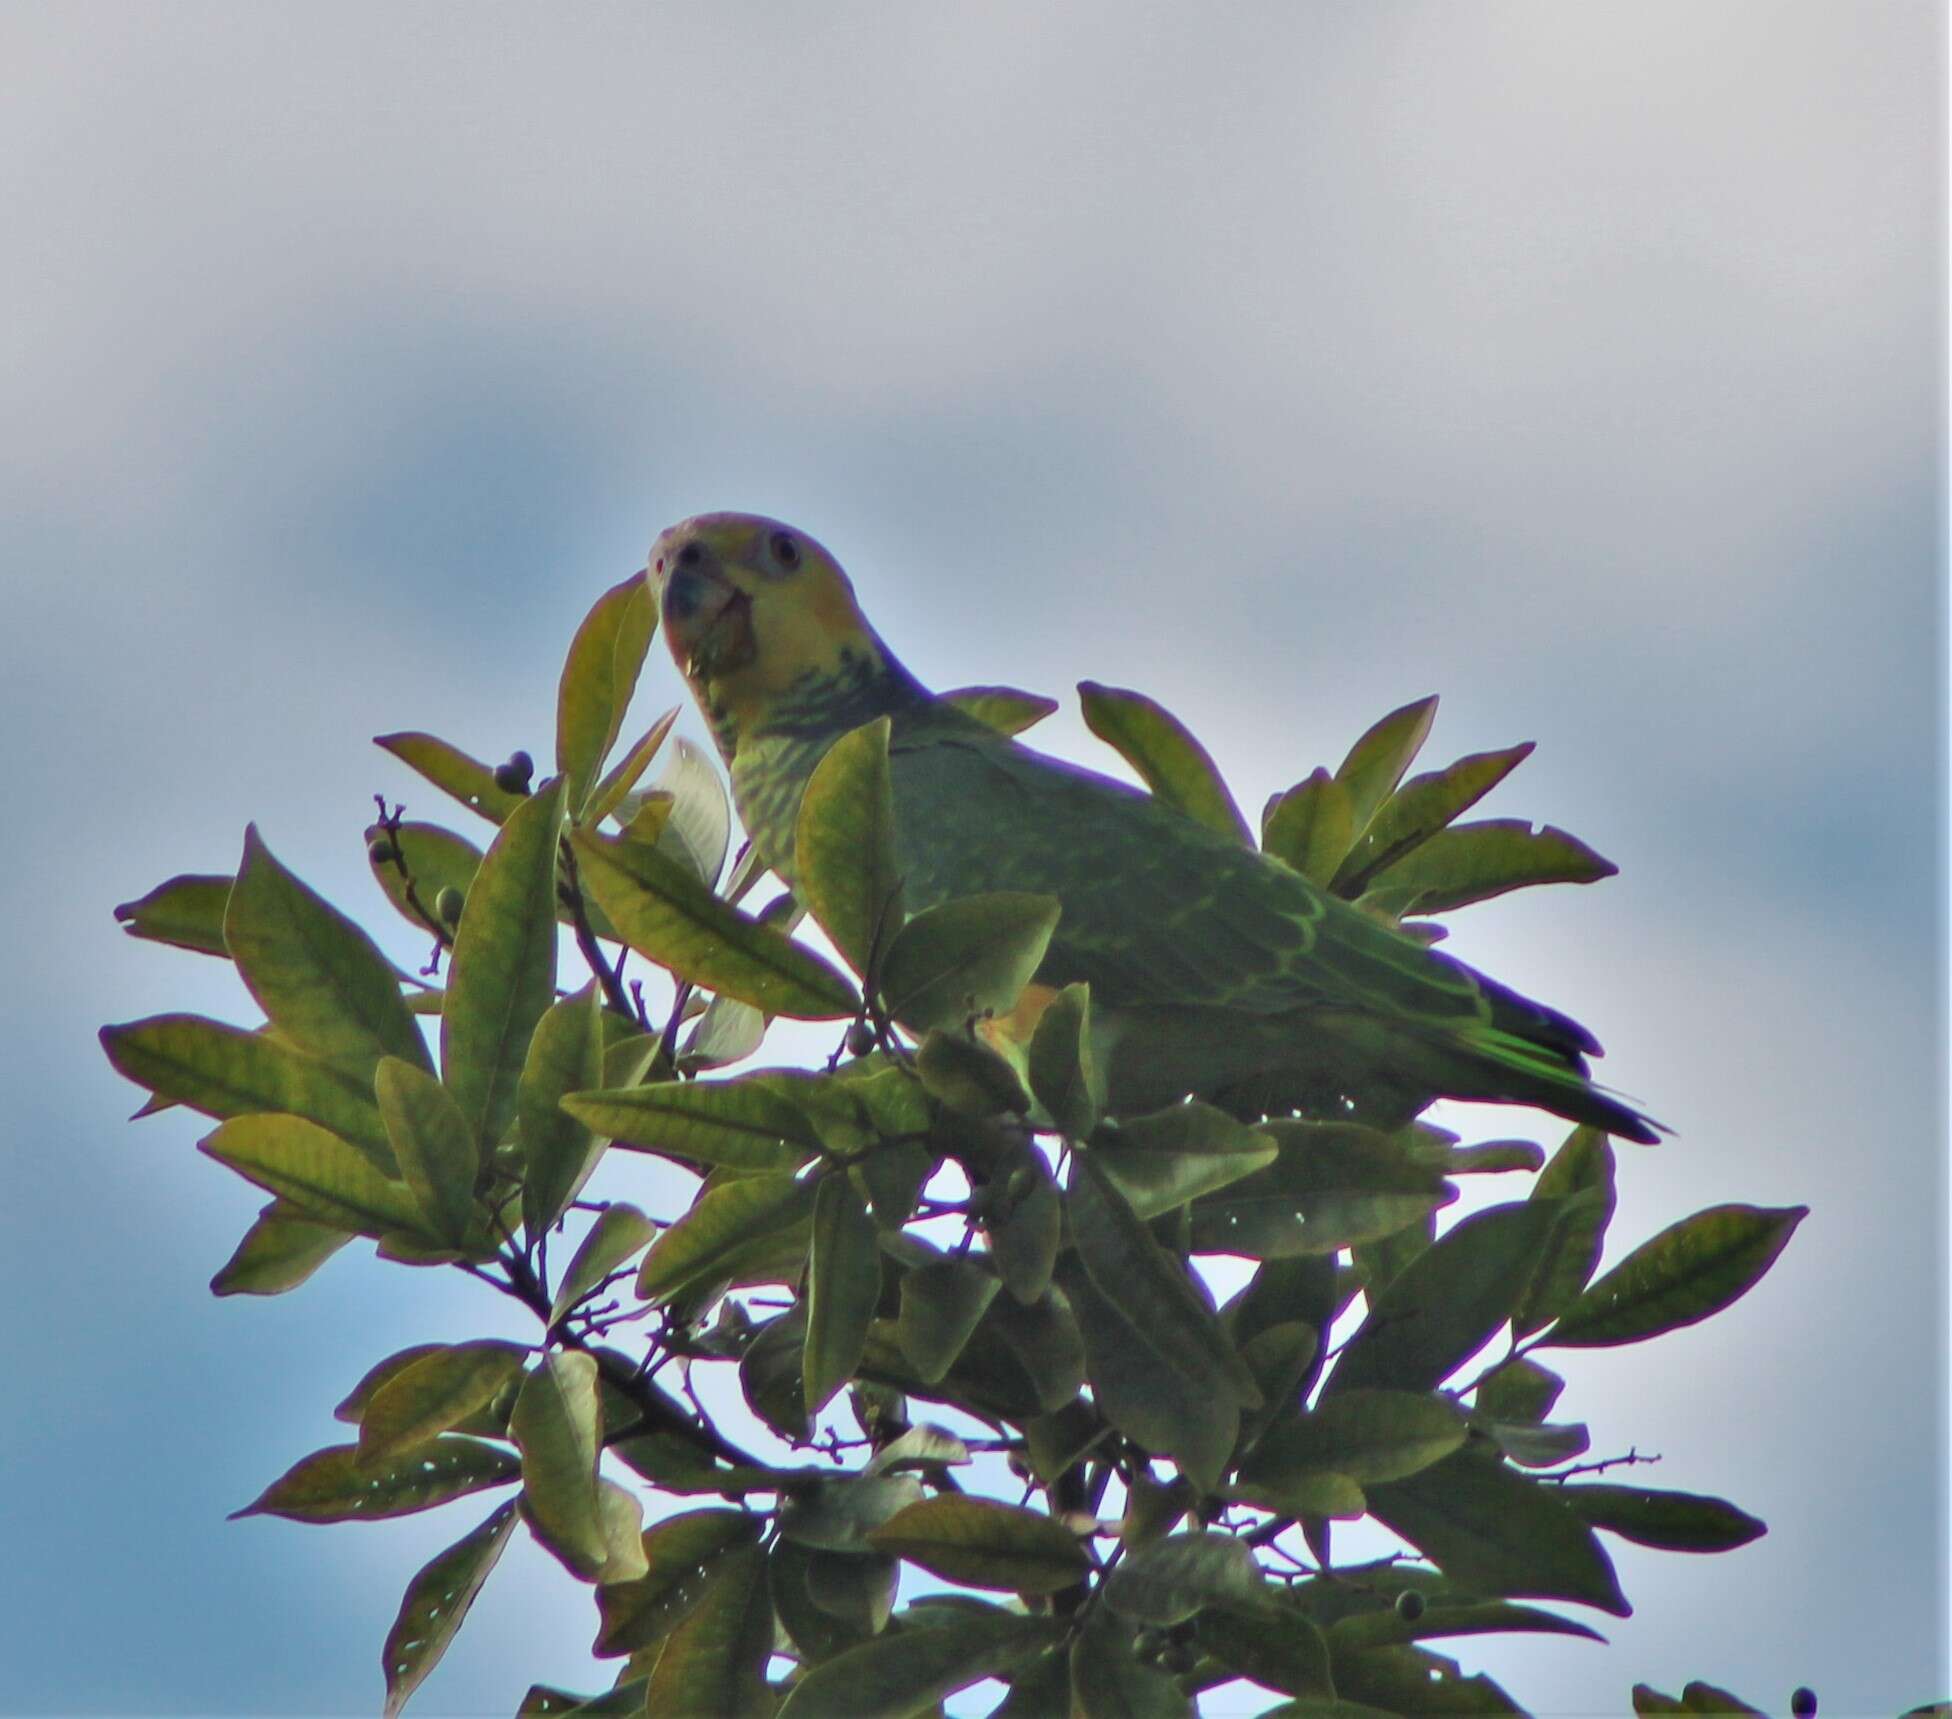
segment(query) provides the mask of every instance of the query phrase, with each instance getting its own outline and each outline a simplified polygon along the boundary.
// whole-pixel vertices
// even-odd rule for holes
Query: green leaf
[[[1273,1139],[1239,1122],[1220,1109],[1195,1099],[1149,1115],[1130,1118],[1104,1128],[1087,1148],[1139,1217],[1146,1220],[1235,1182],[1272,1163],[1279,1151]]]
[[[1483,1674],[1466,1676],[1456,1662],[1413,1646],[1397,1646],[1334,1656],[1338,1701],[1323,1710],[1330,1719],[1386,1713],[1406,1719],[1529,1719],[1500,1686]],[[1315,1712],[1303,1702],[1275,1711],[1280,1715]]]
[[[1089,985],[1081,983],[1064,986],[1042,1011],[1029,1045],[1027,1064],[1030,1088],[1057,1128],[1072,1139],[1083,1140],[1091,1134],[1103,1112],[1107,1094],[1105,1071],[1092,1045]]]
[[[392,1152],[369,1083],[357,1083],[279,1040],[191,1014],[168,1014],[101,1029],[101,1044],[115,1069],[165,1103],[180,1103],[222,1121],[271,1111],[301,1117],[341,1137],[383,1173],[393,1168]]]
[[[423,1220],[416,1227],[459,1248],[466,1245],[479,1220],[474,1189],[481,1170],[480,1154],[466,1118],[447,1089],[432,1074],[390,1055],[381,1060],[375,1079],[375,1091],[393,1150]]]
[[[859,1556],[824,1552],[781,1539],[773,1543],[768,1554],[768,1587],[778,1619],[807,1664],[817,1663],[870,1639],[885,1626],[893,1605],[900,1566],[895,1559],[878,1555]]]
[[[383,1176],[365,1156],[341,1138],[295,1115],[254,1114],[231,1118],[198,1143],[201,1151],[313,1218],[359,1234],[377,1235],[393,1229],[422,1230],[424,1223],[419,1205],[406,1184]]]
[[[999,891],[946,902],[913,917],[890,944],[881,971],[882,993],[891,1015],[914,1031],[963,1027],[973,1016],[1008,1014],[1042,962],[1061,910],[1055,897]]]
[[[499,1506],[482,1524],[427,1562],[408,1583],[398,1613],[383,1645],[381,1662],[387,1685],[384,1719],[395,1719],[419,1686],[440,1661],[500,1557],[516,1517],[514,1501]]]
[[[432,1066],[419,1029],[402,1000],[394,971],[372,940],[356,923],[325,901],[274,859],[253,825],[247,828],[239,874],[229,894],[224,923],[225,942],[248,989],[277,1031],[294,1046],[356,1078],[369,1079],[380,1056],[392,1054],[424,1070]]]
[[[1630,1613],[1605,1552],[1557,1487],[1522,1477],[1501,1463],[1486,1461],[1466,1450],[1403,1479],[1368,1487],[1369,1513],[1428,1556],[1456,1585],[1484,1596],[1561,1598],[1588,1604],[1621,1617]]]
[[[727,1554],[756,1544],[763,1519],[748,1512],[713,1508],[682,1512],[660,1520],[641,1537],[647,1568],[631,1581],[602,1585],[595,1594],[600,1622],[592,1652],[600,1658],[634,1654],[664,1639],[694,1610],[704,1593],[716,1563]]]
[[[480,1150],[485,1152],[500,1143],[515,1113],[518,1083],[534,1029],[553,1000],[557,949],[555,910],[556,853],[564,785],[560,776],[509,814],[477,874],[455,934],[441,1032],[442,1076]]]
[[[906,1468],[926,1469],[965,1464],[971,1460],[970,1452],[962,1440],[941,1427],[925,1423],[912,1427],[878,1449],[864,1467],[863,1474],[874,1475],[898,1472]]]
[[[222,929],[232,878],[206,874],[182,874],[167,880],[140,898],[115,905],[113,914],[131,936],[219,957],[229,956]]]
[[[952,1373],[952,1378],[983,1359],[997,1343],[1013,1357],[1034,1393],[1037,1410],[1053,1413],[1075,1397],[1087,1378],[1083,1340],[1067,1298],[1058,1292],[1051,1292],[1027,1305],[1010,1296],[994,1301]]]
[[[922,1497],[920,1483],[911,1475],[875,1476],[837,1475],[794,1490],[779,1520],[779,1532],[788,1539],[823,1550],[856,1554],[872,1551],[871,1533]]]
[[[548,1318],[551,1327],[603,1284],[604,1280],[634,1257],[656,1236],[658,1226],[633,1205],[618,1201],[607,1206],[596,1219],[563,1274]]]
[[[1031,1108],[1030,1095],[1012,1063],[986,1045],[968,1038],[959,1030],[935,1029],[925,1034],[917,1051],[915,1070],[925,1088],[951,1109],[970,1116],[989,1117],[1005,1111],[1022,1116]]]
[[[518,1345],[494,1340],[438,1347],[386,1376],[361,1407],[358,1465],[365,1471],[377,1468],[438,1435],[457,1429],[522,1375],[526,1351]]]
[[[1348,853],[1355,837],[1353,796],[1347,784],[1331,776],[1325,768],[1318,768],[1307,778],[1269,802],[1263,814],[1262,850],[1325,889]]]
[[[1382,1386],[1414,1391],[1431,1391],[1505,1325],[1557,1216],[1553,1206],[1529,1203],[1494,1206],[1469,1215],[1403,1268],[1374,1300],[1367,1318],[1343,1349],[1324,1389],[1336,1393],[1360,1386]]]
[[[1765,1274],[1809,1210],[1805,1207],[1777,1208],[1725,1205],[1704,1210],[1671,1226],[1640,1247],[1571,1303],[1543,1340],[1546,1345],[1574,1347],[1609,1346],[1633,1342],[1706,1319],[1743,1295]]]
[[[1509,1632],[1564,1635],[1602,1642],[1599,1633],[1576,1621],[1538,1608],[1499,1601],[1483,1601],[1450,1592],[1443,1577],[1405,1569],[1402,1578],[1426,1598],[1426,1607],[1414,1618],[1407,1617],[1393,1604],[1376,1603],[1372,1609],[1338,1617],[1330,1627],[1328,1638],[1337,1656],[1345,1658],[1359,1651],[1451,1636]]]
[[[1331,879],[1331,891],[1348,899],[1358,896],[1377,875],[1407,855],[1489,792],[1535,749],[1528,741],[1510,749],[1466,756],[1441,771],[1422,774],[1404,783],[1374,814]]]
[[[821,1149],[820,1136],[805,1113],[775,1090],[749,1077],[727,1082],[676,1081],[604,1091],[574,1093],[564,1100],[564,1110],[588,1126],[612,1137],[622,1146],[745,1171],[791,1173]]]
[[[807,1313],[803,1369],[807,1414],[816,1416],[858,1369],[881,1288],[880,1258],[875,1228],[860,1198],[844,1174],[831,1173],[821,1178],[814,1196],[806,1301]]]
[[[635,1290],[641,1299],[663,1302],[694,1283],[711,1278],[755,1238],[774,1235],[809,1219],[814,1199],[812,1186],[785,1175],[751,1175],[705,1190],[689,1211],[654,1241],[639,1271]]]
[[[1680,1699],[1667,1696],[1644,1685],[1635,1685],[1632,1691],[1633,1710],[1636,1715],[1718,1715],[1725,1719],[1766,1719],[1766,1715],[1723,1689],[1696,1680],[1687,1683]],[[1940,1703],[1911,1710],[1903,1719],[1934,1719],[1948,1710],[1948,1703]]]
[[[1510,1423],[1542,1423],[1564,1388],[1564,1379],[1524,1356],[1508,1359],[1482,1378],[1474,1395],[1475,1412],[1492,1420]]]
[[[1593,1527],[1608,1530],[1643,1545],[1671,1551],[1704,1553],[1731,1550],[1764,1535],[1767,1525],[1724,1500],[1710,1496],[1609,1484],[1568,1484],[1560,1494],[1579,1517]]]
[[[416,931],[427,932],[441,891],[452,887],[465,899],[481,862],[482,850],[457,834],[430,823],[404,821],[391,830],[377,823],[366,826],[363,835],[368,847],[367,862],[373,876],[391,905]],[[399,852],[400,859],[373,860],[371,847],[378,841]],[[410,882],[419,912],[407,897]]]
[[[1103,1587],[1103,1600],[1126,1617],[1140,1623],[1166,1628],[1188,1619],[1208,1605],[1252,1601],[1266,1584],[1254,1558],[1253,1549],[1239,1536],[1209,1529],[1168,1535],[1129,1556],[1111,1572]]]
[[[1194,1636],[1199,1647],[1239,1674],[1265,1687],[1299,1696],[1332,1696],[1333,1686],[1329,1649],[1318,1625],[1291,1606],[1260,1603],[1249,1605],[1211,1604],[1199,1613]]]
[[[769,1023],[763,1012],[731,996],[715,996],[681,1045],[677,1060],[680,1071],[689,1074],[720,1068],[742,1061],[761,1048]]]
[[[1200,1252],[1234,1252],[1267,1259],[1330,1253],[1392,1235],[1456,1198],[1440,1169],[1423,1162],[1405,1147],[1404,1138],[1353,1124],[1279,1121],[1264,1124],[1255,1132],[1279,1145],[1279,1159],[1199,1202],[1193,1209],[1193,1249]]]
[[[1209,828],[1251,847],[1254,839],[1208,752],[1174,716],[1143,694],[1086,681],[1079,685],[1082,713],[1089,729],[1121,754],[1159,801]]]
[[[795,888],[811,914],[856,972],[866,974],[873,959],[885,952],[903,920],[902,884],[896,863],[892,787],[888,764],[890,718],[883,716],[841,737],[824,755],[810,777],[800,804],[795,834]]]
[[[492,822],[500,825],[523,800],[524,796],[507,792],[496,785],[490,767],[429,734],[408,731],[374,737],[374,743],[398,758],[436,786]]]
[[[1135,1629],[1107,1605],[1094,1605],[1085,1615],[1084,1626],[1072,1641],[1070,1652],[1073,1713],[1079,1719],[1192,1719],[1195,1707],[1172,1676],[1139,1662],[1135,1653]]]
[[[896,1341],[922,1382],[934,1385],[942,1380],[964,1348],[1000,1287],[998,1278],[963,1259],[946,1257],[911,1269],[902,1275]]]
[[[656,851],[694,877],[708,891],[715,889],[730,844],[731,810],[726,786],[714,762],[693,742],[683,735],[678,736],[650,794],[670,801],[670,811],[662,820],[654,837]]]
[[[280,1199],[266,1204],[229,1259],[210,1282],[214,1295],[283,1293],[300,1285],[357,1233],[310,1217],[302,1208]]]
[[[1052,714],[1060,707],[1057,700],[1007,687],[993,686],[974,686],[957,689],[938,695],[939,702],[948,704],[1001,733],[1010,736],[1020,733]]]
[[[1358,739],[1334,774],[1350,793],[1352,829],[1359,834],[1366,828],[1377,810],[1393,792],[1424,743],[1433,723],[1438,701],[1434,695],[1404,706],[1383,717]]]
[[[592,791],[578,822],[593,826],[615,811],[634,787],[669,735],[681,708],[674,706],[663,712]]]
[[[1002,1198],[992,1192],[986,1220],[990,1254],[1004,1285],[1015,1299],[1026,1305],[1040,1300],[1047,1290],[1061,1242],[1063,1211],[1061,1195],[1041,1154],[1027,1150],[1004,1177]]]
[[[774,1620],[766,1578],[765,1554],[759,1546],[747,1545],[730,1550],[714,1561],[696,1605],[664,1644],[645,1694],[646,1714],[724,1715],[726,1719],[771,1719],[773,1708],[764,1673],[774,1642]]]
[[[657,622],[657,605],[641,570],[605,592],[592,607],[573,638],[558,686],[556,747],[557,771],[568,780],[566,807],[571,820],[581,821],[598,775],[617,738]]]
[[[1216,1318],[1203,1288],[1180,1261],[1156,1242],[1094,1157],[1079,1153],[1066,1201],[1073,1235],[1086,1273],[1103,1296],[1114,1302],[1124,1317],[1151,1334],[1152,1341],[1180,1372],[1240,1407],[1260,1406],[1259,1388]]]
[[[516,1091],[516,1117],[523,1158],[523,1224],[530,1238],[539,1237],[558,1221],[587,1180],[608,1143],[607,1137],[564,1109],[562,1101],[567,1094],[604,1085],[605,1046],[600,997],[594,981],[576,993],[553,1003],[541,1016],[530,1039]]]
[[[602,1426],[595,1360],[583,1352],[553,1352],[524,1380],[510,1419],[510,1433],[520,1450],[525,1503],[538,1539],[575,1574],[589,1580],[604,1567],[610,1552],[598,1508],[596,1481]]]
[[[1530,1196],[1533,1201],[1559,1201],[1559,1211],[1539,1262],[1513,1314],[1513,1333],[1521,1338],[1543,1327],[1569,1307],[1584,1290],[1600,1258],[1606,1229],[1615,1209],[1615,1160],[1606,1135],[1598,1129],[1581,1127],[1572,1132],[1537,1179]]]
[[[444,1435],[374,1470],[359,1465],[357,1445],[330,1446],[302,1459],[263,1492],[252,1504],[232,1513],[232,1519],[261,1514],[314,1523],[378,1519],[414,1513],[517,1478],[521,1468],[514,1456],[498,1447],[465,1437]]]
[[[878,1550],[902,1558],[952,1583],[1022,1594],[1050,1594],[1077,1584],[1089,1572],[1092,1562],[1076,1535],[1041,1513],[963,1494],[943,1494],[911,1503],[867,1536]]]
[[[1564,830],[1548,825],[1535,830],[1528,819],[1496,819],[1457,824],[1436,832],[1403,857],[1377,871],[1369,880],[1363,900],[1387,905],[1396,915],[1441,913],[1523,887],[1549,883],[1591,883],[1615,875],[1619,868]]]
[[[880,1719],[903,1719],[928,1713],[939,1700],[984,1678],[1005,1676],[1062,1637],[1064,1625],[1058,1620],[1017,1616],[999,1611],[971,1612],[926,1628],[893,1629],[810,1669],[788,1693],[777,1719],[858,1719],[869,1713]]]
[[[829,963],[777,931],[721,901],[680,864],[643,846],[578,830],[572,838],[582,882],[631,946],[659,965],[705,989],[737,998],[769,1014],[817,1020],[851,1017],[859,1004],[851,983]]]
[[[1233,1392],[1212,1390],[1199,1363],[1176,1346],[1169,1349],[1155,1341],[1156,1333],[1141,1329],[1112,1297],[1100,1291],[1085,1270],[1068,1264],[1059,1274],[1085,1345],[1088,1374],[1099,1410],[1118,1430],[1146,1450],[1170,1455],[1187,1477],[1204,1490],[1216,1488],[1235,1447],[1241,1418]]]
[[[1308,1490],[1320,1471],[1338,1474],[1363,1485],[1400,1479],[1440,1461],[1464,1444],[1468,1424],[1456,1408],[1441,1397],[1411,1392],[1355,1389],[1323,1398],[1315,1413],[1301,1413],[1276,1420],[1241,1465],[1237,1488],[1242,1496],[1271,1508],[1306,1512],[1315,1493]],[[1289,1482],[1295,1487],[1293,1505],[1286,1489]]]

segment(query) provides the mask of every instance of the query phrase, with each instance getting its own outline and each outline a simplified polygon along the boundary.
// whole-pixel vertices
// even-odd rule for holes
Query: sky
[[[1831,1716],[1885,1714],[1947,1692],[1944,771],[1944,21],[1922,0],[1276,5],[386,6],[91,8],[17,0],[0,13],[0,699],[16,812],[0,824],[9,984],[0,1004],[12,1195],[0,1212],[11,1387],[0,1407],[3,1710],[337,1715],[378,1707],[378,1649],[408,1575],[464,1527],[444,1514],[327,1530],[224,1516],[338,1428],[330,1408],[376,1356],[501,1320],[478,1286],[342,1254],[295,1296],[215,1302],[206,1288],[259,1199],[194,1151],[195,1117],[125,1122],[140,1097],[101,1061],[94,1028],[170,1008],[254,1018],[218,964],[127,940],[110,910],[175,872],[229,870],[252,818],[280,858],[414,957],[366,877],[360,836],[376,791],[439,815],[370,735],[425,727],[485,757],[549,752],[556,672],[577,620],[675,518],[727,506],[789,518],[844,560],[878,629],[927,683],[1009,682],[1065,698],[1042,743],[1099,764],[1070,689],[1082,678],[1145,689],[1198,732],[1252,810],[1411,697],[1443,695],[1431,761],[1535,738],[1540,749],[1484,810],[1569,827],[1622,867],[1599,888],[1528,892],[1461,915],[1450,948],[1586,1021],[1609,1047],[1602,1074],[1677,1130],[1659,1149],[1624,1148],[1613,1256],[1700,1206],[1809,1204],[1812,1214],[1764,1285],[1715,1321],[1566,1369],[1598,1448],[1660,1452],[1650,1484],[1726,1495],[1771,1524],[1765,1540],[1717,1559],[1617,1551],[1635,1617],[1602,1625],[1613,1642],[1459,1643],[1542,1715],[1619,1713],[1630,1684],[1710,1679],[1778,1712],[1807,1683]],[[588,1597],[541,1553],[515,1548],[415,1711],[509,1712],[534,1677],[593,1687]],[[639,692],[638,726],[682,694],[661,653]]]

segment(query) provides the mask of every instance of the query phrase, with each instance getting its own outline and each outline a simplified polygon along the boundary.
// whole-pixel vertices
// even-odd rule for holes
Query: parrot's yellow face
[[[731,513],[698,514],[662,532],[651,549],[648,566],[669,648],[703,704],[743,728],[762,718],[771,701],[807,679],[833,676],[853,657],[880,649],[856,604],[851,584],[831,555],[807,534],[762,516]]]

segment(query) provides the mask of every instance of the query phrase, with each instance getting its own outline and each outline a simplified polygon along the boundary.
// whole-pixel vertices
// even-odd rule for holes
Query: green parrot
[[[796,813],[807,781],[830,745],[858,726],[887,715],[897,858],[909,912],[973,894],[1006,889],[1055,896],[1062,912],[1036,980],[1007,1030],[1025,1035],[1058,987],[1089,982],[1094,1034],[1115,1113],[1157,1108],[1194,1093],[1243,1115],[1288,1114],[1405,1121],[1437,1097],[1532,1105],[1640,1142],[1658,1138],[1648,1119],[1591,1083],[1584,1058],[1600,1048],[1580,1025],[1369,917],[1292,870],[1118,781],[1037,753],[931,694],[892,654],[862,615],[848,577],[822,545],[797,529],[757,516],[715,512],[685,520],[660,534],[649,557],[667,640],[728,765],[736,809],[761,858],[791,884]]]

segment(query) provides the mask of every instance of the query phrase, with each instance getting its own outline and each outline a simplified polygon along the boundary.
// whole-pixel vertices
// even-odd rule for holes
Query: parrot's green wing
[[[1169,1097],[1181,1058],[1162,1056],[1164,1039],[1177,1039],[1194,1064],[1213,1065],[1273,1097],[1321,1099],[1317,1068],[1367,1061],[1416,1109],[1434,1093],[1535,1103],[1629,1136],[1653,1138],[1644,1119],[1591,1087],[1582,1057],[1598,1048],[1577,1024],[1380,924],[1276,861],[1238,844],[1117,781],[1045,757],[941,705],[897,715],[890,752],[899,860],[910,910],[967,894],[1004,888],[1057,896],[1063,912],[1038,980],[1053,986],[1088,981],[1096,1006],[1124,1015],[1134,1073],[1149,1067]]]

